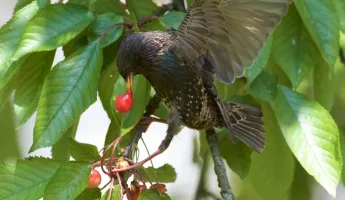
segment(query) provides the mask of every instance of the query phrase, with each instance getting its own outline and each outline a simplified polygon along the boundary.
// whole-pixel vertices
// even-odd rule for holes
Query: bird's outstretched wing
[[[280,22],[287,10],[289,3],[293,0],[194,0],[193,4],[186,15],[182,23],[169,42],[166,47],[175,54],[182,60],[188,62],[192,62],[202,55],[206,56],[213,67],[217,78],[224,83],[232,83],[235,77],[241,77],[244,73],[244,68],[249,67],[257,56],[269,35]]]

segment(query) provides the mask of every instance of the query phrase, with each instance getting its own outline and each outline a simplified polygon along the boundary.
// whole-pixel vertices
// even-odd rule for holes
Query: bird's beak
[[[133,74],[131,74],[127,77],[126,84],[127,91],[132,91],[133,85]]]

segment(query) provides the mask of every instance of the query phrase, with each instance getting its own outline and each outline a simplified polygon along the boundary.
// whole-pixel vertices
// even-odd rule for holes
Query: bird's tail
[[[252,148],[258,153],[262,153],[265,145],[265,140],[266,140],[264,131],[264,127],[262,119],[263,116],[262,111],[259,107],[251,105],[232,102],[222,101],[218,101],[218,106],[220,110],[224,120],[225,124],[224,124],[229,130],[234,140],[235,140],[234,135]]]

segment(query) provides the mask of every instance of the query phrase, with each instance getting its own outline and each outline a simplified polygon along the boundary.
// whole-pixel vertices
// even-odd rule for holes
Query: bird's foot
[[[143,116],[139,122],[139,124],[145,126],[144,130],[142,131],[145,132],[146,132],[149,127],[152,124],[150,123],[156,122],[160,123],[167,124],[167,120],[165,120],[149,116]]]

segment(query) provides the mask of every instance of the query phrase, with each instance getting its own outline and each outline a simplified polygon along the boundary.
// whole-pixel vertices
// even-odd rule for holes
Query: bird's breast
[[[201,78],[196,77],[192,78],[185,82],[181,82],[177,85],[167,85],[166,89],[162,89],[162,87],[155,88],[157,94],[161,96],[164,102],[170,109],[175,108],[179,112],[181,119],[182,123],[186,126],[190,128],[199,130],[204,129],[215,126],[215,121],[214,119],[216,115],[215,111],[213,108],[211,100],[203,84]]]

